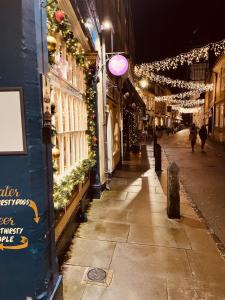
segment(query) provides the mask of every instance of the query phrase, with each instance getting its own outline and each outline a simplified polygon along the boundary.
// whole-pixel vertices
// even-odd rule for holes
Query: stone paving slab
[[[152,147],[146,146],[149,157],[137,155],[118,170],[111,182],[111,190],[104,192],[101,199],[93,201],[87,213],[88,222],[81,224],[73,240],[70,250],[67,255],[68,259],[63,267],[64,281],[64,300],[187,300],[212,300],[225,300],[225,263],[218,251],[215,243],[204,224],[193,209],[185,192],[181,188],[181,210],[182,218],[178,220],[168,220],[166,212],[167,201],[155,172],[149,167],[152,160]],[[112,283],[107,287],[82,281],[88,267],[99,267],[113,274]],[[132,171],[139,166],[140,172]]]
[[[81,225],[76,234],[76,237],[95,240],[109,241],[126,242],[129,234],[130,226],[126,224],[122,224],[111,222],[100,221],[96,222],[92,221],[90,221],[87,223]]]
[[[94,266],[99,268],[108,269],[110,265],[112,256],[115,249],[116,244],[117,243],[113,242],[94,240],[90,240],[82,238],[75,238],[69,252],[67,255],[68,257],[66,264],[76,266],[89,267]],[[98,254],[101,253],[101,255]]]
[[[130,233],[129,235],[128,242],[131,243],[143,244],[147,245],[160,246],[170,247],[180,249],[178,248],[185,249],[191,249],[191,245],[184,229],[179,228],[163,227],[156,226],[152,227],[147,226],[143,225],[131,225]]]

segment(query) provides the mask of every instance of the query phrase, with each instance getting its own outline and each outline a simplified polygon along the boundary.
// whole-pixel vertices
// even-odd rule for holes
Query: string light
[[[197,107],[202,105],[206,102],[205,101],[204,99],[199,99],[195,100],[190,100],[176,101],[168,102],[168,104],[174,106],[172,107],[177,107],[177,106],[185,108],[192,107]]]
[[[199,48],[192,49],[191,51],[177,55],[177,56],[171,58],[167,58],[160,61],[155,61],[151,63],[145,63],[138,65],[136,65],[135,69],[135,73],[148,74],[149,72],[156,71],[156,72],[169,70],[173,69],[177,69],[178,67],[183,65],[185,64],[190,65],[194,63],[197,63],[201,61],[208,61],[209,57],[209,52],[210,50],[217,56],[221,55],[224,52],[225,48],[225,40],[221,40],[221,41],[215,43],[211,43]]]
[[[148,88],[148,86],[149,84],[147,79],[143,78],[144,79],[141,79],[139,83],[141,88],[144,89]]]
[[[175,99],[186,99],[190,97],[199,98],[199,97],[201,93],[198,91],[189,91],[187,92],[175,94],[164,96],[159,96],[155,97],[155,100],[158,101],[169,101]]]
[[[199,83],[192,81],[187,81],[175,79],[171,79],[171,78],[156,74],[151,72],[148,74],[142,74],[140,71],[136,72],[136,76],[141,77],[139,76],[143,76],[145,77],[141,80],[140,81],[140,85],[142,86],[141,84],[142,82],[146,84],[147,80],[163,85],[168,85],[172,87],[190,90],[199,90],[199,92],[209,91],[213,90],[213,84],[209,84]]]
[[[201,109],[201,107],[197,107],[195,108],[180,108],[178,109],[180,113],[186,114],[187,113],[191,114],[192,113],[199,113]]]

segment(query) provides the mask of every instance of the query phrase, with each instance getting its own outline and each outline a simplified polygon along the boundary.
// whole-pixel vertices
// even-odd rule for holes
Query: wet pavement
[[[199,139],[194,153],[191,152],[188,138],[189,130],[183,130],[172,136],[168,137],[165,135],[159,142],[163,147],[167,158],[170,162],[174,161],[180,166],[180,178],[187,192],[196,204],[211,229],[219,238],[225,246],[225,167],[225,155],[224,146],[208,141],[205,148],[205,152],[202,153],[200,148]]]
[[[181,220],[168,220],[166,212],[166,198],[157,176],[154,171],[154,160],[151,146],[143,146],[142,155],[134,155],[128,160],[123,162],[122,167],[116,171],[111,182],[111,190],[104,192],[101,199],[93,201],[88,212],[88,222],[81,224],[75,235],[65,263],[63,267],[64,285],[64,300],[159,300],[213,299],[218,300],[225,299],[225,261],[220,255],[212,238],[205,226],[192,208],[183,190],[181,190],[181,212],[183,216]],[[86,277],[90,268],[100,268],[106,271],[108,275],[105,281],[91,281]]]

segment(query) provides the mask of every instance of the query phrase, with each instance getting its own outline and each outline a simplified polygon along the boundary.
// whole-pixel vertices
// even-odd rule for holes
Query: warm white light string
[[[206,46],[199,48],[192,49],[191,51],[177,55],[177,56],[171,58],[167,58],[163,60],[159,61],[155,61],[151,63],[145,63],[138,65],[136,65],[135,70],[136,75],[139,76],[145,76],[149,74],[149,72],[155,71],[156,72],[169,70],[173,69],[177,69],[178,67],[183,65],[185,64],[189,65],[203,61],[208,61],[209,57],[209,51],[211,51],[217,56],[221,55],[224,52],[225,48],[225,40],[221,40],[221,41],[214,43],[207,44]],[[142,74],[143,75],[138,75],[138,74]]]
[[[177,102],[171,101],[172,102],[167,102],[167,105],[172,105],[173,107],[177,106],[182,107],[186,108],[185,107],[189,108],[187,107],[198,107],[204,104],[205,102],[205,100],[203,99],[198,99],[196,100],[186,100],[181,102]]]
[[[157,101],[167,101],[175,99],[186,99],[190,97],[194,97],[198,98],[199,97],[201,93],[198,92],[200,91],[190,91],[186,92],[177,94],[168,95],[164,96],[156,96],[155,99]]]
[[[192,113],[199,113],[201,111],[201,107],[187,108],[183,108],[181,107],[177,110],[179,110],[179,112],[184,114],[189,113],[189,114]]]
[[[149,80],[150,82],[154,82],[163,85],[168,85],[172,87],[190,90],[198,90],[201,92],[205,91],[209,91],[213,89],[213,84],[208,84],[200,83],[192,81],[188,81],[173,79],[160,75],[150,72],[147,76],[146,74],[144,80]],[[139,76],[138,74],[135,75]],[[139,75],[142,76],[143,74]]]

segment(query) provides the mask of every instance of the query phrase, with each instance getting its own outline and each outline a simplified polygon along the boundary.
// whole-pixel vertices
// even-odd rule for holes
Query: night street
[[[1,0],[0,37],[0,219],[0,300],[225,300],[225,30],[224,23],[225,1],[167,0]]]
[[[183,130],[169,137],[165,134],[159,142],[162,145],[167,157],[170,162],[176,162],[180,169],[180,178],[186,190],[202,213],[209,226],[216,234],[225,245],[225,176],[224,172],[225,166],[225,155],[224,148],[217,144],[209,141],[206,145],[205,152],[202,154],[199,142],[198,142],[194,153],[192,153],[189,139],[188,138],[189,133],[188,130]]]

